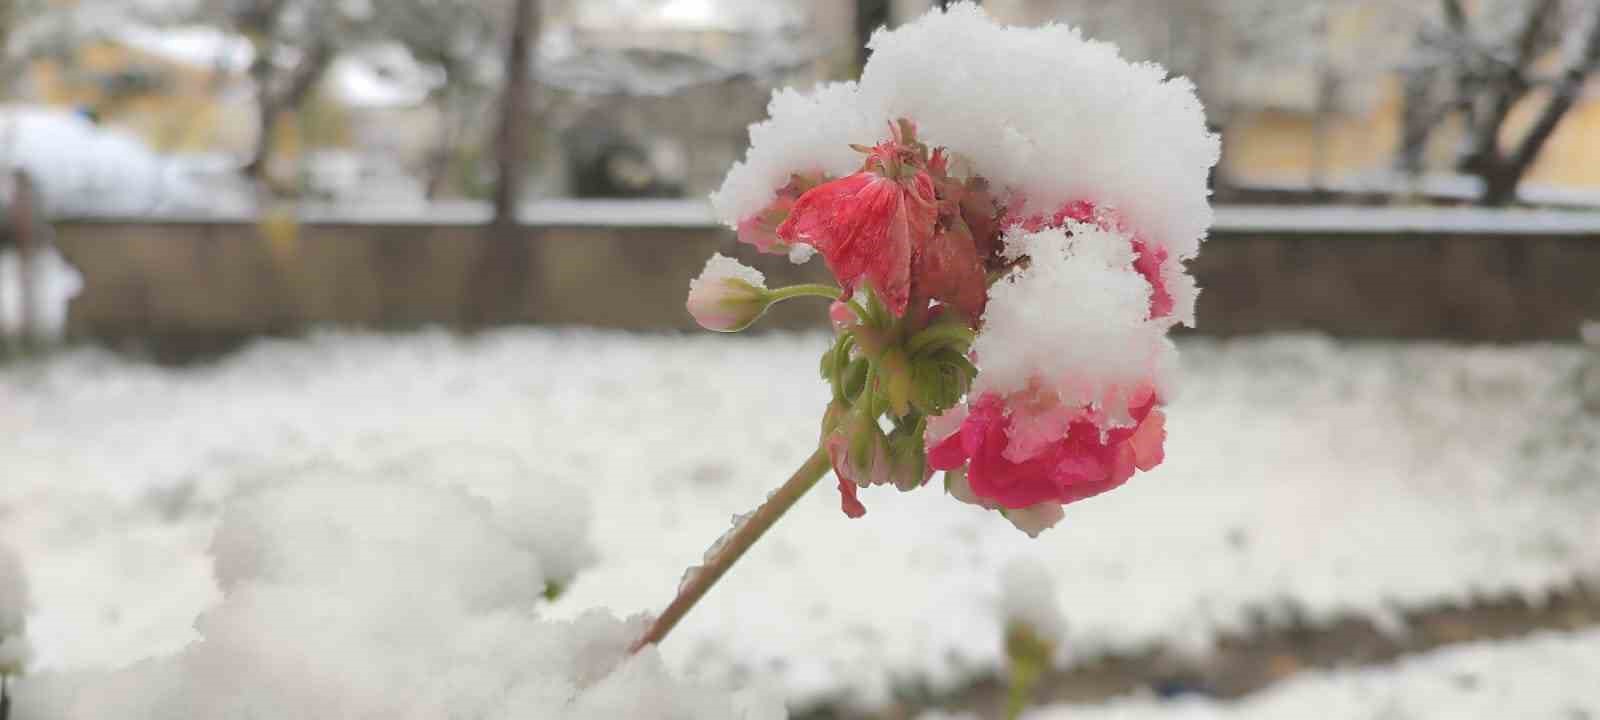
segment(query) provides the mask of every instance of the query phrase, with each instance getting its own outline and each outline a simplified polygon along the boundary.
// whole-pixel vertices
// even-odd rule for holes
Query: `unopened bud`
[[[714,254],[708,261],[700,276],[691,281],[686,307],[699,325],[710,330],[722,332],[734,332],[747,328],[762,315],[770,304],[769,294],[766,289],[764,276],[758,271],[720,254]]]

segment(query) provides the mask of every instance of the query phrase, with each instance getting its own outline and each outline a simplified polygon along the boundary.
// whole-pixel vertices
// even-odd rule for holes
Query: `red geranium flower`
[[[991,392],[976,399],[956,431],[943,438],[929,438],[928,465],[934,470],[951,470],[967,465],[966,476],[973,494],[983,502],[1010,509],[1026,508],[1042,502],[1071,503],[1115,488],[1126,482],[1137,470],[1151,470],[1164,460],[1164,416],[1157,407],[1154,395],[1131,411],[1135,426],[1102,431],[1085,412],[1071,422],[1066,433],[1020,461],[1007,457],[1014,423],[1029,421],[1011,410],[1006,400]]]

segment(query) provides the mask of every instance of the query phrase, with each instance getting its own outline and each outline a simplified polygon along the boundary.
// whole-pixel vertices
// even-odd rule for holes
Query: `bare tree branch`
[[[1523,69],[1531,65],[1536,58],[1539,40],[1549,19],[1554,15],[1558,5],[1557,0],[1540,0],[1529,9],[1515,45],[1516,54],[1514,63],[1517,68]]]
[[[1510,164],[1517,172],[1519,176],[1530,167],[1558,125],[1577,100],[1589,75],[1600,62],[1600,3],[1592,6],[1588,15],[1585,39],[1577,55],[1570,61],[1557,84],[1553,89],[1551,98],[1510,159]]]

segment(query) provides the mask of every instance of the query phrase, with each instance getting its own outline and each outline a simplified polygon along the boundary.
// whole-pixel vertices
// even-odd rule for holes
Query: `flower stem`
[[[712,556],[680,586],[677,595],[631,648],[634,653],[648,645],[659,643],[744,553],[826,474],[831,467],[826,452],[819,448],[796,470],[794,474],[740,525],[736,527]]]
[[[777,288],[769,291],[768,298],[773,303],[797,297],[819,297],[837,301],[842,294],[839,288],[823,284],[809,283]]]

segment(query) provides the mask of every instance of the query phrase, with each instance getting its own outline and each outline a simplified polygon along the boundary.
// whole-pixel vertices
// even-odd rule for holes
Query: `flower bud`
[[[749,326],[762,315],[770,304],[763,274],[719,253],[710,258],[700,276],[691,281],[686,307],[699,325],[710,330],[722,332],[736,332]]]

